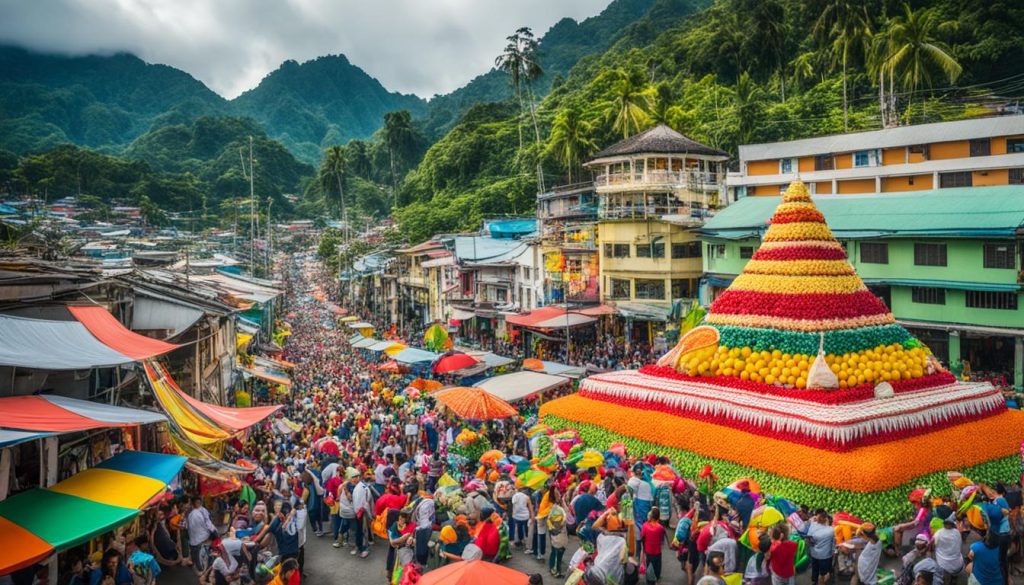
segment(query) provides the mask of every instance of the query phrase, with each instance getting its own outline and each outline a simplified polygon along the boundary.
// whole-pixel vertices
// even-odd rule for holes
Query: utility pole
[[[266,269],[266,273],[269,277],[271,274],[272,258],[273,254],[272,225],[271,212],[273,200],[270,196],[267,200],[268,215],[267,226],[267,250]]]
[[[258,224],[256,217],[256,202],[254,192],[253,140],[253,137],[249,135],[249,164],[247,172],[241,149],[240,150],[240,155],[243,173],[243,177],[247,176],[250,183],[250,231],[249,235],[250,239],[250,274],[255,277],[255,241],[257,236]]]

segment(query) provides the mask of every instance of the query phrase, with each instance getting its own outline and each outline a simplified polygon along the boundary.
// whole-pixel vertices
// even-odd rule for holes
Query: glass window
[[[833,170],[834,166],[832,154],[827,154],[825,155],[821,155],[815,156],[815,171]]]
[[[988,243],[984,245],[984,258],[983,262],[984,268],[1011,269],[1015,269],[1014,249],[1012,243]]]
[[[636,299],[661,300],[665,299],[665,281],[661,279],[635,279]]]
[[[1016,138],[1007,138],[1007,147],[1006,149],[1007,153],[1019,153],[1024,152],[1024,137],[1020,137]]]
[[[780,159],[780,174],[790,174],[794,172],[795,163],[795,159],[789,158]]]
[[[920,266],[947,266],[947,252],[945,243],[914,243],[914,264]]]
[[[930,149],[928,144],[920,144],[918,145],[911,145],[909,148],[909,152],[913,154],[920,154],[924,160],[928,160],[930,155]]]
[[[613,278],[611,281],[611,298],[616,299],[630,299],[630,280],[626,279],[617,279]]]
[[[940,188],[970,187],[973,183],[972,173],[969,171],[965,171],[961,172],[956,172],[940,173]]]
[[[751,259],[754,252],[754,248],[746,246],[741,246],[739,250],[739,254],[741,259]]]
[[[651,258],[651,246],[648,244],[636,244],[636,257],[641,258]]]
[[[651,256],[654,258],[665,258],[665,246],[664,242],[659,242],[652,243],[651,248]]]
[[[945,305],[945,289],[939,288],[911,287],[912,298],[912,302],[920,304],[934,304]]]
[[[870,159],[868,151],[859,151],[854,153],[853,158],[853,167],[865,167],[870,165]]]
[[[618,258],[630,258],[630,246],[627,244],[614,244],[614,256]]]
[[[671,289],[673,299],[687,298],[691,298],[691,284],[690,279],[672,279],[671,283],[672,291]]]
[[[1010,168],[1009,171],[1009,178],[1008,183],[1014,185],[1019,185],[1024,184],[1024,168]]]
[[[875,242],[862,242],[860,245],[860,262],[867,263],[888,264],[888,244]]]
[[[726,256],[726,248],[725,244],[709,244],[710,252],[710,258],[719,258],[724,259]]]
[[[700,258],[702,255],[700,242],[688,242],[684,243],[672,243],[672,258],[676,259],[687,258]]]
[[[970,157],[981,156],[987,156],[991,154],[991,139],[986,138],[984,139],[975,139],[970,141]]]
[[[1018,293],[1014,291],[966,291],[966,306],[972,308],[994,309],[1001,310],[1017,310],[1018,306]]]

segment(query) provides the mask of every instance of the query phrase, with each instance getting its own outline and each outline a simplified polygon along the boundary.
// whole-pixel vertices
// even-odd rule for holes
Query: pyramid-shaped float
[[[655,365],[586,378],[577,394],[545,404],[541,413],[552,426],[574,427],[597,445],[622,439],[642,451],[670,452],[678,468],[692,473],[711,462],[717,470],[756,477],[767,490],[805,504],[856,513],[879,522],[895,520],[908,509],[907,486],[922,484],[948,491],[944,471],[971,472],[976,480],[1009,480],[1019,476],[1024,415],[1007,410],[1000,392],[988,384],[959,382],[893,316],[884,303],[866,288],[801,182],[794,182],[781,200],[761,245],[743,271],[713,303],[703,325],[683,337],[678,346]]]

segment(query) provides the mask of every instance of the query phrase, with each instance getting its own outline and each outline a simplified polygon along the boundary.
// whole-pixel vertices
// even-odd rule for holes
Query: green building
[[[813,199],[866,285],[890,307],[896,319],[932,349],[945,363],[967,362],[975,379],[991,379],[1021,388],[1024,381],[1024,303],[1020,303],[1021,281],[1021,231],[1024,224],[1024,185],[944,189],[903,194],[818,196]],[[719,212],[698,231],[704,247],[700,300],[707,305],[738,275],[759,245],[780,198],[776,197],[746,197]]]

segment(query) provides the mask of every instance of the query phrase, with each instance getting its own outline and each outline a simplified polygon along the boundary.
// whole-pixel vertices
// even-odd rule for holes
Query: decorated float
[[[601,448],[623,441],[633,454],[660,453],[671,456],[678,470],[692,478],[709,463],[721,477],[756,477],[765,491],[809,506],[847,512],[883,524],[905,519],[913,510],[907,494],[917,487],[932,488],[937,495],[951,492],[946,472],[955,469],[979,481],[1015,481],[1021,477],[1021,442],[1024,437],[1024,413],[1008,410],[1000,393],[989,384],[960,382],[923,345],[898,323],[883,302],[867,290],[802,183],[794,182],[785,193],[755,254],[729,288],[714,301],[702,325],[690,331],[654,366],[593,376],[582,382],[579,393],[544,404],[541,411],[544,422],[554,428],[576,428],[586,444]]]

